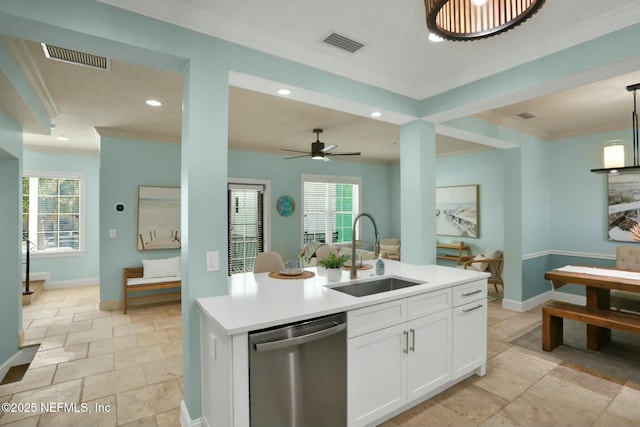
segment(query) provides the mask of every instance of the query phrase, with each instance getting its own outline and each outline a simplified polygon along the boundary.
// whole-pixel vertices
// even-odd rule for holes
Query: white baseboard
[[[551,299],[553,300],[570,303],[578,305],[586,305],[586,296],[582,296],[563,292],[556,291],[552,291]]]
[[[190,418],[189,412],[183,399],[180,405],[180,422],[182,427],[205,427],[205,424],[202,418],[198,418],[194,420]]]
[[[56,289],[76,287],[90,286],[99,285],[100,281],[99,277],[94,278],[90,278],[70,280],[57,281],[49,282],[45,282],[45,289]]]
[[[578,305],[586,305],[586,297],[578,295],[550,290],[522,302],[513,300],[503,299],[502,304],[503,308],[521,312],[527,311],[532,308],[552,300],[570,303]]]
[[[34,281],[43,280],[45,284],[45,288],[46,287],[48,282],[50,282],[50,272],[30,272],[30,281]],[[26,274],[22,274],[22,281],[26,281]]]

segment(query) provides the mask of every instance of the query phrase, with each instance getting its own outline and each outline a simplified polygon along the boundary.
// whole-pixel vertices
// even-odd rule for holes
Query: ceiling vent
[[[110,59],[100,56],[78,51],[41,43],[45,56],[50,59],[72,64],[84,66],[106,70],[110,68]]]
[[[523,119],[528,120],[526,119],[531,119],[536,117],[537,116],[529,112],[525,112],[523,113],[517,114],[517,116]]]
[[[349,52],[354,53],[363,47],[365,45],[349,38],[345,36],[332,32],[322,39],[323,42]]]

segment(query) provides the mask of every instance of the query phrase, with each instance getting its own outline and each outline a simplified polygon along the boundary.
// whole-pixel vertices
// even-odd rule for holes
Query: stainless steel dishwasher
[[[250,406],[251,427],[337,427],[346,426],[346,354],[346,313],[341,313],[301,322],[253,332],[249,334],[250,353],[249,358]]]

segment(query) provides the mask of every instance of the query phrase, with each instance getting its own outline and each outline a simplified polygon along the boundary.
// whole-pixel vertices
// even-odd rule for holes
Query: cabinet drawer
[[[463,304],[481,299],[486,298],[487,294],[487,280],[479,280],[473,282],[455,286],[453,289],[453,306],[456,307]]]
[[[411,320],[438,312],[452,307],[452,293],[451,289],[444,289],[438,291],[430,292],[412,297],[408,298],[408,305],[407,309],[408,315],[408,319]]]
[[[407,299],[400,299],[347,312],[347,336],[350,338],[378,330],[407,321]]]

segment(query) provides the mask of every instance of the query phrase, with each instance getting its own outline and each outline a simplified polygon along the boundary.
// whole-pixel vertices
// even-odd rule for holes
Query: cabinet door
[[[472,371],[486,363],[487,300],[483,299],[453,309],[453,378],[455,379]]]
[[[348,394],[348,425],[352,427],[364,425],[404,405],[407,400],[407,372],[406,353],[408,349],[408,334],[405,323],[354,338],[348,340],[347,346],[348,354],[347,384]]]
[[[418,398],[451,380],[451,376],[452,318],[451,310],[445,310],[441,312],[414,320],[408,323],[409,335],[408,374],[408,402]]]

